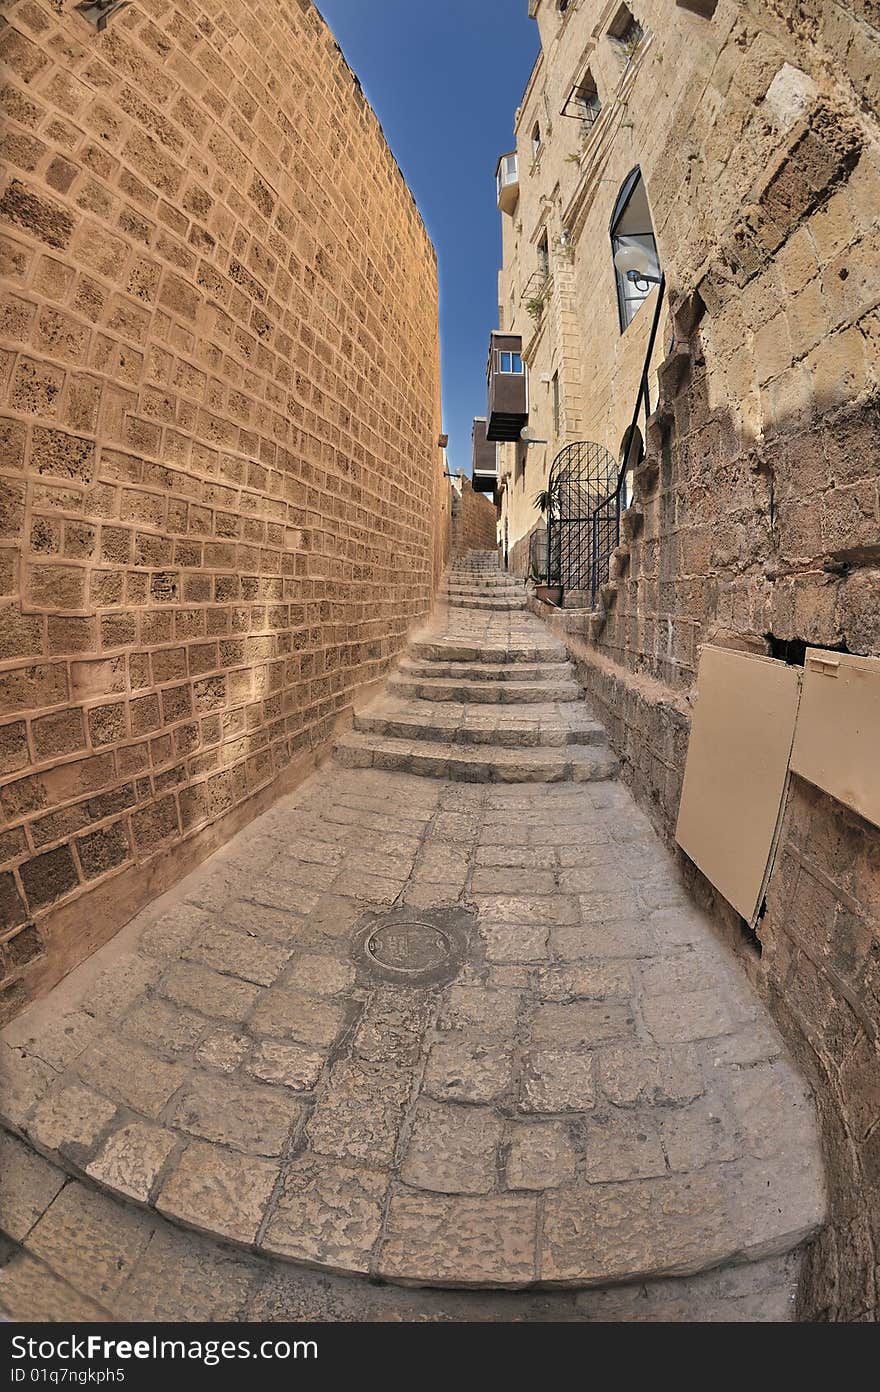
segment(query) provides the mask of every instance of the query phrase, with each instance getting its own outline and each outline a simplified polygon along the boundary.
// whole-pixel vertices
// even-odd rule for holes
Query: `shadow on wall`
[[[666,392],[649,434],[648,455],[635,473],[635,502],[625,517],[625,539],[605,592],[605,615],[591,619],[592,643],[569,638],[579,676],[624,761],[624,776],[672,846],[688,743],[689,703],[700,643],[707,642],[801,662],[807,645],[880,656],[880,536],[873,508],[880,399],[865,377],[866,340],[845,330],[816,351],[837,367],[793,415],[780,414],[762,439],[749,438],[727,409],[710,405],[706,366],[696,334],[686,369],[680,352],[664,366]],[[677,847],[676,854],[694,895],[709,907],[779,1022],[818,1096],[832,1197],[830,1225],[810,1250],[801,1291],[803,1317],[849,1320],[877,1316],[874,1278],[880,1191],[880,868],[880,830],[831,798],[792,776],[756,954],[739,918]],[[860,401],[840,401],[840,381],[863,387]]]

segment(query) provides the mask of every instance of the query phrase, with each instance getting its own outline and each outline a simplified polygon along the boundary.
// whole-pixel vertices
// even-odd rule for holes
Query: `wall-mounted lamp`
[[[648,249],[634,241],[621,241],[614,255],[614,262],[617,270],[639,289],[644,294],[650,284],[659,284],[661,279],[656,261]]]
[[[549,440],[539,438],[533,434],[528,427],[524,427],[520,432],[519,440],[525,445],[536,444],[547,444]]]

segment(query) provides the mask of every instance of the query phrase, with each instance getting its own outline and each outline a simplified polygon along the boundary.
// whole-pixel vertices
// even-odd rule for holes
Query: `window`
[[[552,383],[552,393],[553,427],[554,435],[558,437],[560,433],[561,417],[561,408],[559,376],[558,371],[553,374]]]
[[[545,231],[538,242],[537,249],[539,268],[542,276],[546,279],[550,273],[550,266],[549,249],[547,233]]]
[[[577,113],[588,127],[593,124],[601,109],[601,102],[596,84],[589,72],[575,90],[573,103]]]
[[[632,57],[635,51],[644,38],[644,29],[625,4],[620,6],[608,31],[609,37],[615,40],[628,57]]]
[[[533,158],[537,158],[541,148],[541,136],[540,125],[536,122],[532,130],[531,141],[532,139],[532,150]]]
[[[627,177],[620,189],[610,223],[610,233],[613,257],[624,247],[640,250],[651,267],[652,280],[639,279],[634,272],[623,273],[614,262],[621,331],[625,330],[654,287],[654,283],[660,272],[657,248],[644,182],[638,165]]]
[[[557,9],[560,14],[564,15],[568,10],[570,8],[571,0],[557,0]]]
[[[523,365],[521,355],[517,353],[504,351],[499,351],[499,372],[509,374],[523,374]]]

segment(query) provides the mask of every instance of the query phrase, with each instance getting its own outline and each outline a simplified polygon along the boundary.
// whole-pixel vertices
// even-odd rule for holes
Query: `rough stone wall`
[[[647,435],[648,451],[599,615],[553,622],[582,632],[571,640],[580,676],[623,757],[626,776],[672,843],[688,741],[690,704],[701,642],[707,641],[796,660],[806,643],[880,656],[880,352],[880,245],[876,229],[880,176],[876,92],[880,45],[874,12],[864,4],[733,4],[720,0],[710,21],[679,11],[678,23],[693,26],[694,44],[678,52],[667,36],[668,7],[633,3],[630,7],[660,38],[642,68],[651,100],[630,99],[631,162],[640,159],[671,295],[677,345],[660,365],[661,400]],[[880,831],[794,777],[760,930],[760,956],[740,922],[683,856],[681,864],[697,895],[712,905],[731,945],[780,1020],[817,1094],[824,1124],[832,1213],[828,1230],[811,1253],[801,1291],[802,1313],[810,1318],[877,1319],[880,1261]],[[585,339],[585,362],[599,345]]]
[[[309,0],[282,0],[267,9],[250,0],[134,1],[99,33],[67,4],[21,0],[6,6],[0,49],[5,65],[0,254],[4,273],[0,541],[0,986],[6,1009],[50,984],[289,783],[321,749],[358,691],[389,669],[413,623],[427,612],[444,562],[448,511],[440,448],[437,294],[435,253],[377,122],[330,32]]]
[[[451,553],[457,555],[473,550],[495,550],[497,543],[497,510],[488,495],[473,490],[470,480],[460,476],[461,493],[452,488],[452,530]]]

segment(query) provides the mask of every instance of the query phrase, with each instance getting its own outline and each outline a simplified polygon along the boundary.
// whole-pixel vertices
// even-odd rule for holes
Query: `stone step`
[[[467,597],[455,597],[450,597],[448,601],[452,607],[500,612],[511,612],[526,609],[526,598],[503,600]]]
[[[505,703],[570,702],[582,699],[581,689],[574,680],[544,681],[468,680],[445,678],[418,677],[395,673],[388,680],[388,691],[399,695],[429,701],[451,701],[489,703]]]
[[[503,1289],[523,1285],[512,1272],[491,1291],[484,1280],[473,1282],[485,1253],[474,1248],[475,1272],[460,1272],[475,1288],[452,1289],[448,1279],[433,1287],[373,1278],[365,1270],[339,1272],[339,1257],[306,1265],[266,1247],[254,1252],[239,1244],[233,1259],[225,1237],[195,1232],[153,1210],[147,1216],[122,1195],[113,1195],[80,1173],[54,1165],[12,1133],[0,1129],[0,1150],[10,1161],[9,1189],[28,1198],[6,1206],[14,1233],[0,1273],[0,1302],[5,1320],[80,1324],[94,1321],[151,1322],[171,1318],[182,1323],[224,1318],[259,1323],[274,1319],[320,1322],[560,1322],[791,1322],[799,1265],[797,1252],[686,1275],[580,1289]],[[327,1209],[311,1220],[316,1228],[323,1217],[329,1228],[339,1212],[339,1186],[330,1185]],[[107,1272],[125,1272],[126,1280],[106,1279]],[[146,1224],[153,1235],[144,1241]]]
[[[516,664],[442,662],[435,660],[404,657],[397,668],[398,673],[412,676],[417,678],[504,681],[574,681],[574,669],[571,663],[562,661],[533,664],[522,663]]]
[[[407,653],[414,658],[447,662],[469,662],[490,663],[493,667],[548,662],[564,662],[568,660],[567,651],[563,643],[551,639],[539,645],[513,641],[510,646],[484,646],[452,639],[436,641],[427,637],[410,642]]]
[[[450,742],[434,742],[385,737],[354,730],[339,738],[334,755],[338,763],[347,768],[377,768],[466,782],[543,783],[564,781],[591,782],[614,778],[618,770],[618,761],[606,745],[569,745],[557,748],[505,748],[487,744],[461,745]]]
[[[540,705],[506,706],[499,712],[463,706],[448,707],[438,702],[408,702],[385,697],[354,716],[354,728],[361,733],[411,741],[420,740],[470,745],[483,743],[511,748],[555,748],[573,744],[591,746],[605,741],[604,728],[574,702],[561,707]]]
[[[442,586],[438,592],[442,596],[451,598],[456,597],[490,599],[524,599],[528,597],[526,591],[520,587],[506,586],[479,587],[463,585],[461,586]]]

